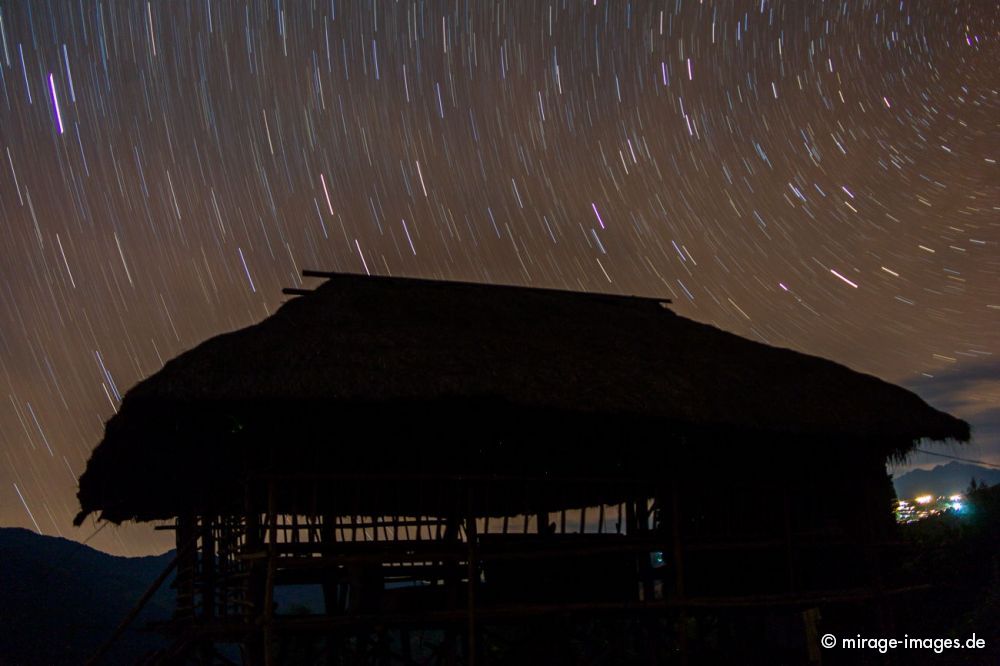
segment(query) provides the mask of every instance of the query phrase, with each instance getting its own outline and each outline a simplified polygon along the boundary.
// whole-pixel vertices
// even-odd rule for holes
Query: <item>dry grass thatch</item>
[[[128,392],[80,480],[81,516],[95,512],[112,521],[169,517],[185,506],[233,491],[247,470],[270,468],[347,473],[478,473],[655,475],[661,471],[644,464],[650,451],[679,445],[704,446],[722,437],[760,441],[864,442],[881,456],[902,455],[920,438],[968,440],[968,424],[932,408],[911,392],[830,361],[750,341],[676,315],[656,300],[512,287],[336,274],[311,294],[293,299],[260,324],[216,337],[179,356]]]

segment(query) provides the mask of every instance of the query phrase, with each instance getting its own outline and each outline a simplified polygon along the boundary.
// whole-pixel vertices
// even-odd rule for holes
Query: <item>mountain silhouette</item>
[[[944,496],[965,492],[973,478],[988,485],[1000,484],[1000,469],[991,468],[954,461],[927,470],[916,469],[901,475],[893,481],[898,498],[906,499],[925,494]]]
[[[0,664],[77,664],[85,662],[112,633],[143,593],[172,559],[172,552],[157,556],[133,558],[112,556],[67,539],[40,535],[21,528],[0,528]],[[165,640],[157,634],[142,630],[149,621],[169,619],[173,609],[174,597],[168,581],[161,588],[104,659],[104,663],[129,663],[165,645]]]

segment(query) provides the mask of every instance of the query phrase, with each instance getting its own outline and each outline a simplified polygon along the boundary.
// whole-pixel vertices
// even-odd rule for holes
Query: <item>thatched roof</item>
[[[80,480],[81,519],[93,511],[110,520],[168,518],[184,507],[235,488],[242,475],[261,468],[345,473],[558,474],[657,474],[644,463],[650,451],[678,445],[675,433],[701,445],[715,437],[857,443],[878,447],[880,456],[903,454],[920,438],[968,440],[968,424],[932,408],[911,392],[826,360],[753,342],[677,315],[658,300],[516,287],[332,274],[317,290],[293,299],[259,324],[211,339],[177,357],[127,393]]]

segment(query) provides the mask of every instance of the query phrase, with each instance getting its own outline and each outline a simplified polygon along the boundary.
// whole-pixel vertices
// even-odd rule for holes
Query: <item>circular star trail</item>
[[[1000,463],[1000,89],[997,4],[989,1],[614,1],[288,2],[81,2],[0,2],[0,392],[0,523],[82,539],[95,529],[72,530],[77,476],[126,390],[169,358],[212,335],[259,321],[281,304],[280,287],[301,285],[301,268],[542,286],[670,297],[677,312],[751,338],[816,354],[914,388],[931,403],[972,421],[977,442],[961,454]],[[145,553],[166,544],[144,529],[108,529],[91,542],[116,553]]]

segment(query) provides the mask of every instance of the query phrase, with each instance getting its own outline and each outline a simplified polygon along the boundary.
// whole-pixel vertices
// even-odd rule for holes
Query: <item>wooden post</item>
[[[677,600],[682,603],[685,599],[685,590],[684,577],[680,498],[677,477],[674,473],[671,486],[672,530],[672,541],[675,576],[675,591]],[[686,628],[685,625],[685,613],[682,609],[678,615],[677,637],[680,656],[680,663],[685,666],[688,662]]]
[[[475,516],[470,514],[466,518],[467,564],[467,645],[466,663],[470,666],[475,666],[478,647],[476,637],[477,630],[476,625],[476,589],[478,580],[477,545],[477,526]]]
[[[654,586],[652,565],[650,559],[651,553],[647,550],[642,550],[639,555],[638,564],[638,572],[642,586],[642,603],[647,604],[654,602]],[[646,612],[639,621],[642,628],[642,638],[647,663],[651,665],[656,664],[656,616]],[[650,512],[649,499],[643,489],[641,497],[636,504],[636,536],[641,538],[648,536],[650,529]]]
[[[793,530],[791,512],[791,500],[789,491],[786,487],[783,492],[784,532],[787,567],[787,584],[789,592],[794,592],[797,588],[797,577],[796,554],[795,545],[793,539]]]
[[[253,481],[248,477],[245,488],[245,505],[246,537],[243,555],[251,557],[247,562],[248,570],[246,598],[250,603],[245,620],[249,630],[249,638],[246,645],[247,661],[250,666],[261,666],[264,662],[264,647],[259,628],[263,618],[264,606],[264,589],[266,581],[262,575],[262,559],[258,557],[261,553],[263,548],[260,518],[253,493]]]
[[[176,541],[179,557],[176,584],[177,592],[176,615],[185,619],[193,620],[195,616],[195,593],[194,580],[198,554],[195,544],[181,552],[182,545],[194,542],[196,537],[195,518],[188,513],[177,517]]]
[[[650,553],[643,550],[640,554],[640,560],[638,563],[638,569],[642,583],[643,597],[643,601],[647,603],[653,601],[654,593],[653,574],[650,559]],[[649,531],[649,511],[648,498],[643,497],[641,501],[637,505],[636,519],[637,537],[644,537],[648,535]]]
[[[459,562],[442,562],[445,567],[444,580],[446,603],[447,609],[454,609],[458,607],[459,601],[458,595],[460,582]],[[444,633],[444,641],[441,648],[442,656],[441,662],[449,666],[455,666],[457,662],[457,649],[456,630],[450,626]],[[445,544],[450,544],[460,538],[459,530],[460,520],[456,515],[452,514],[446,517],[443,540]]]
[[[337,517],[331,512],[327,511],[322,514],[322,521],[320,529],[320,542],[318,550],[322,557],[329,557],[336,544],[337,538]],[[332,575],[336,571],[336,567],[331,567],[331,571],[323,578],[322,588],[324,601],[324,612],[327,617],[331,617],[343,611],[338,594],[339,584],[333,580]],[[326,657],[326,663],[331,666],[336,663],[342,649],[340,637],[332,631],[325,636],[327,642]],[[344,532],[341,528],[341,540]]]
[[[264,660],[265,666],[274,666],[274,591],[277,562],[277,550],[276,546],[277,530],[276,503],[274,481],[268,480],[268,499],[267,522],[268,537],[267,552],[267,571],[264,592],[263,626],[264,642]]]
[[[215,602],[216,590],[215,586],[216,580],[215,572],[216,552],[216,545],[213,531],[213,517],[202,515],[200,528],[202,548],[201,553],[202,585],[202,616],[208,620],[214,619],[216,613]]]
[[[540,535],[548,534],[550,533],[549,529],[548,512],[536,512],[536,533]]]

